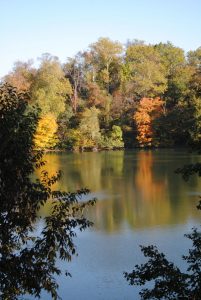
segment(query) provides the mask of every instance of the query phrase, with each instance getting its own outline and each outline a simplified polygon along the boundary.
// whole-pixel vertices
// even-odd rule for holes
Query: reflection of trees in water
[[[186,186],[180,176],[175,174],[173,170],[182,165],[185,159],[190,160],[191,156],[185,155],[184,160],[181,154],[177,156],[174,152],[160,150],[162,151],[137,151],[129,152],[119,151],[103,152],[99,153],[53,154],[47,155],[46,159],[50,167],[51,173],[57,171],[56,167],[62,170],[63,174],[59,187],[63,190],[74,190],[84,186],[90,188],[91,192],[104,193],[99,197],[102,199],[97,201],[96,206],[89,210],[88,215],[94,222],[94,228],[111,232],[120,230],[123,225],[128,224],[132,228],[143,228],[151,226],[182,223],[186,221],[190,215],[196,216],[195,202],[190,199],[188,191],[189,185],[194,191],[198,186],[198,182],[193,180]]]
[[[135,175],[134,184],[136,185],[137,189],[141,195],[140,199],[141,198],[145,201],[154,201],[154,202],[159,200],[164,196],[164,192],[166,181],[164,178],[160,177],[159,180],[155,180],[154,175],[154,157],[152,152],[150,151],[143,151],[138,153],[137,167],[137,171]]]
[[[190,202],[186,186],[180,177],[174,173],[176,166],[173,156],[164,157],[160,155],[160,150],[158,154],[152,151],[140,151],[128,156],[125,154],[123,162],[124,164],[121,176],[116,177],[111,173],[109,178],[104,178],[108,183],[108,190],[112,191],[112,196],[106,201],[97,202],[96,209],[102,211],[98,213],[99,219],[95,218],[95,226],[108,231],[114,231],[120,229],[122,225],[125,221],[132,228],[140,228],[158,225],[180,223],[185,222],[190,213],[197,216],[197,212],[194,208],[194,203]],[[198,184],[194,182],[194,190]],[[177,201],[178,205],[175,204]]]
[[[169,198],[169,194],[167,177],[165,172],[161,172],[159,168],[157,168],[155,161],[155,157],[152,151],[140,151],[138,154],[137,165],[137,169],[134,175],[134,184],[136,188],[135,199],[135,207],[138,208],[135,212],[135,223],[137,227],[150,226],[158,224],[168,223],[170,219],[171,213]],[[154,174],[160,172],[160,178]]]
[[[45,159],[46,164],[39,169],[36,169],[35,172],[36,175],[41,181],[42,177],[42,171],[47,171],[50,177],[55,175],[61,168],[60,160],[58,155],[56,155],[49,153],[50,154],[46,154]],[[52,187],[52,189],[57,189],[60,185],[61,184],[57,181]]]
[[[135,214],[135,226],[140,227],[144,227],[160,225],[165,225],[183,223],[189,218],[190,214],[196,216],[197,214],[194,203],[187,193],[190,184],[185,184],[180,176],[175,174],[175,169],[184,163],[182,159],[177,161],[177,157],[174,152],[160,150],[162,151],[142,151],[138,152],[137,167],[134,183],[136,187],[135,208],[139,207]],[[191,186],[195,189],[198,187],[196,182]],[[190,156],[186,155],[187,158],[189,162]]]

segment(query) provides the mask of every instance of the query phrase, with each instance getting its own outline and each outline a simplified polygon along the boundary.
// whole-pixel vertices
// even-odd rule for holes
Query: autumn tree
[[[109,125],[111,114],[111,107],[113,99],[113,98],[109,93],[108,95],[107,91],[102,88],[95,82],[89,82],[87,88],[87,107],[89,108],[94,106],[100,110],[100,119],[103,126],[103,127],[107,127]]]
[[[35,148],[39,150],[44,149],[50,149],[54,147],[57,144],[58,140],[58,139],[56,135],[58,127],[55,116],[54,115],[49,113],[50,114],[43,115],[39,120],[37,126],[36,131],[34,135],[34,142]]]
[[[140,101],[138,108],[134,115],[134,121],[136,122],[137,130],[137,138],[138,142],[141,147],[152,146],[154,145],[154,137],[153,120],[160,116],[163,112],[162,105],[163,107],[163,101],[159,98],[142,98]]]
[[[122,116],[125,114],[127,108],[125,104],[126,104],[125,101],[124,97],[120,90],[117,91],[113,93],[113,97],[111,107],[111,116],[113,120],[118,120],[120,121]]]
[[[95,82],[89,82],[87,86],[87,106],[90,107],[94,106],[98,108],[104,108],[105,104],[105,100],[107,96],[107,92],[103,89],[101,89],[99,85]]]
[[[32,59],[27,62],[24,62],[18,61],[14,63],[14,65],[13,69],[9,74],[4,77],[4,81],[16,88],[19,90],[17,91],[25,92],[29,92],[32,84],[33,84],[35,77],[36,71],[37,70],[32,67],[33,63]]]

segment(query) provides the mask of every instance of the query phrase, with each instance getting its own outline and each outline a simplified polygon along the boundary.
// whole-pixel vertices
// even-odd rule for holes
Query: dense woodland
[[[200,139],[201,115],[201,47],[186,54],[183,49],[175,46],[170,42],[151,45],[138,40],[130,41],[125,45],[107,38],[101,38],[96,42],[90,45],[87,50],[79,53],[62,64],[57,57],[46,54],[41,55],[39,68],[35,68],[32,61],[15,63],[12,72],[5,76],[2,81],[14,86],[20,92],[26,92],[29,96],[29,106],[38,106],[40,110],[40,117],[35,135],[35,149],[89,150],[141,147],[171,147],[192,145]]]

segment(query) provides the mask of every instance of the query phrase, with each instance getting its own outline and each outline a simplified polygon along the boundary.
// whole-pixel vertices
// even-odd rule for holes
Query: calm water
[[[60,182],[56,184],[56,188],[60,188],[64,190],[73,191],[82,187],[87,187],[98,200],[96,204],[87,214],[88,218],[94,222],[93,228],[79,234],[75,241],[80,256],[74,258],[72,262],[62,266],[72,273],[72,278],[59,277],[60,294],[64,300],[69,299],[75,300],[86,299],[122,300],[139,299],[138,293],[139,289],[128,285],[123,276],[123,271],[131,271],[134,265],[144,261],[139,249],[139,245],[157,244],[160,249],[166,253],[168,257],[184,268],[180,255],[186,252],[191,242],[182,236],[200,221],[200,213],[195,209],[201,189],[201,183],[195,176],[188,183],[184,182],[180,176],[174,173],[175,168],[199,161],[199,156],[190,154],[184,151],[162,150],[158,151],[117,151],[113,152],[64,154],[46,154],[47,165],[46,169],[52,174],[59,170],[63,171],[63,176]],[[50,208],[49,204],[40,211],[41,215],[48,215]],[[50,296],[43,295],[42,299],[50,299]]]

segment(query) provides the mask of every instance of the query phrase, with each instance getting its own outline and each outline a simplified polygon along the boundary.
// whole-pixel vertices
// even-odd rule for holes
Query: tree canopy
[[[123,147],[138,147],[142,145],[139,141],[139,127],[134,116],[140,114],[142,99],[155,99],[160,98],[163,103],[163,112],[152,119],[150,125],[154,134],[154,143],[145,143],[147,147],[163,147],[188,146],[198,139],[199,133],[199,105],[201,97],[201,62],[200,48],[185,53],[183,49],[174,45],[170,42],[165,43],[151,44],[136,40],[129,41],[124,45],[117,41],[112,40],[106,37],[101,37],[86,49],[67,59],[65,63],[61,64],[58,58],[47,53],[42,55],[39,66],[34,68],[31,61],[15,63],[12,72],[5,76],[4,81],[14,86],[20,91],[25,91],[30,95],[29,105],[39,105],[42,115],[54,115],[58,128],[56,135],[57,142],[54,147],[64,150],[82,148],[76,146],[79,139],[84,146],[91,143],[87,136],[93,135],[93,126],[83,138],[80,134],[80,125],[83,121],[84,115],[89,109],[96,119],[96,111],[94,107],[99,110],[97,121],[101,134],[103,143],[98,143],[98,150],[113,145],[109,142],[108,135],[113,126],[119,126],[122,132],[123,142]],[[196,128],[193,135],[192,128]]]

